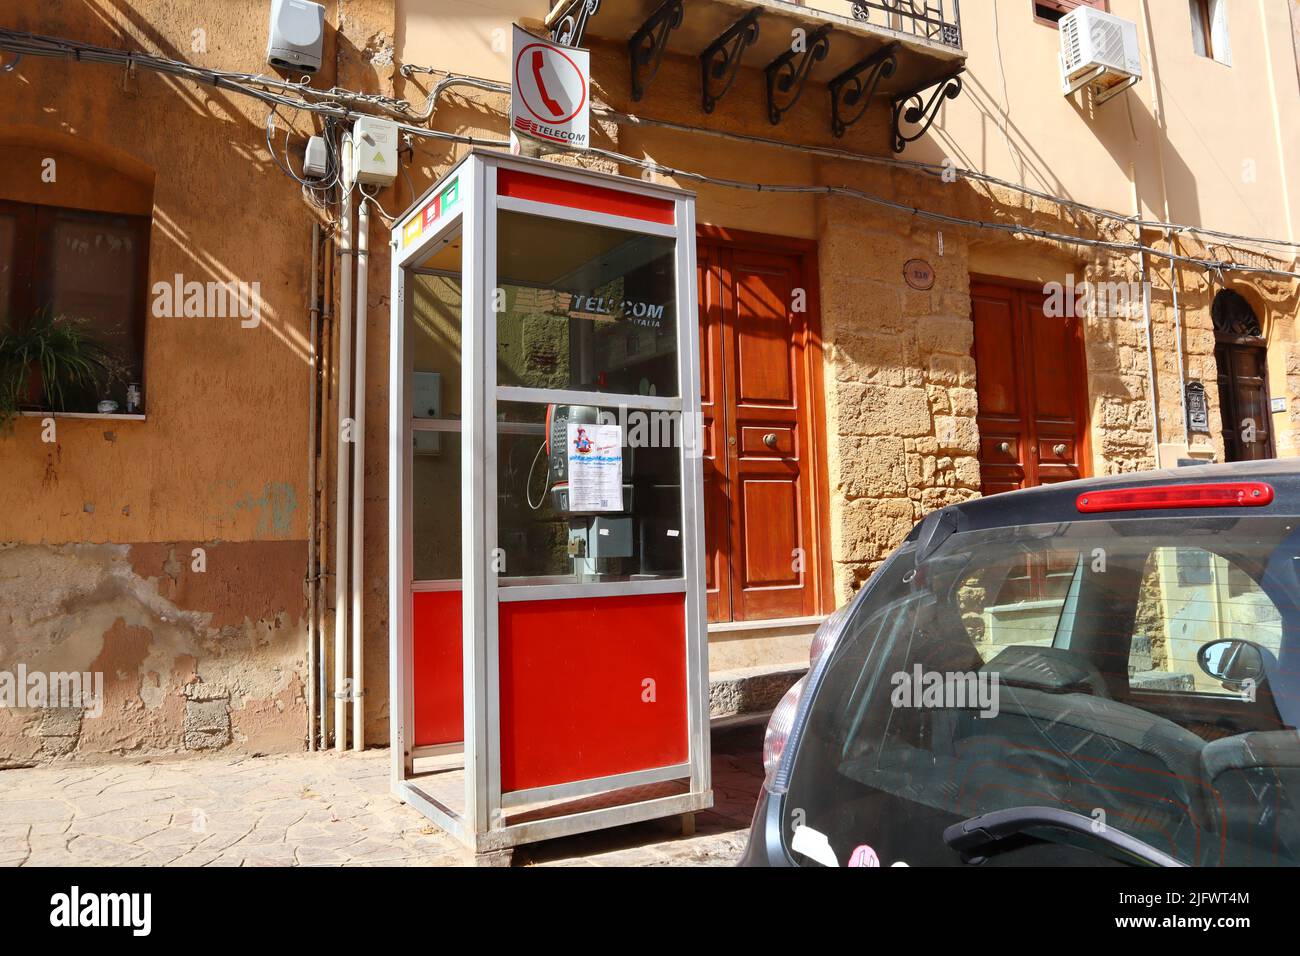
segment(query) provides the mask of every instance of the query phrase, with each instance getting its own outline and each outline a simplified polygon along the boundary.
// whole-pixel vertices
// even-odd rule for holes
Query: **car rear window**
[[[909,543],[882,569],[850,619],[816,688],[799,738],[785,805],[789,809],[786,842],[800,824],[824,834],[842,864],[863,846],[884,865],[959,864],[963,857],[942,839],[945,827],[990,811],[1038,805],[1070,811],[1092,820],[1093,833],[1111,827],[1189,865],[1300,863],[1300,654],[1296,519],[1252,516],[1078,521],[955,534],[924,562]],[[987,850],[989,865],[1115,862],[1120,857],[1103,841],[1064,831],[1031,830]]]

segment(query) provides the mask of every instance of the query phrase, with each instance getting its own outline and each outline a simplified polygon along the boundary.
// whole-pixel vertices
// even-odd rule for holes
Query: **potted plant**
[[[96,392],[124,376],[125,370],[117,356],[91,337],[88,322],[79,318],[53,314],[46,308],[35,313],[25,321],[4,326],[0,331],[0,431],[10,431],[19,412],[27,408],[66,411],[69,397],[87,391]]]

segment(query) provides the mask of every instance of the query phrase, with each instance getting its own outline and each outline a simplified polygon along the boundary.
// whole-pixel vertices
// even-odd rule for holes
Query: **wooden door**
[[[1086,433],[1087,387],[1081,322],[1076,316],[1055,317],[1044,314],[1044,295],[1039,288],[979,281],[971,289],[977,383],[982,491],[984,495],[1083,477],[1086,473]]]
[[[1216,359],[1225,454],[1226,461],[1242,461],[1275,458],[1271,431],[1271,413],[1267,387],[1267,355],[1265,347],[1259,344],[1219,340],[1216,345]]]
[[[808,291],[802,256],[749,245],[706,240],[700,243],[701,364],[704,425],[706,572],[710,621],[745,621],[810,615],[818,612],[821,565],[815,489],[813,404],[816,389],[810,388],[808,361],[809,331]]]

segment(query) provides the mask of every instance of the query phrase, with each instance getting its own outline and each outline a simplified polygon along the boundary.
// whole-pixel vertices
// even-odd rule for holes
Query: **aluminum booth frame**
[[[711,807],[702,473],[698,429],[678,447],[680,495],[668,484],[667,507],[680,507],[680,528],[661,533],[681,538],[680,573],[608,575],[575,571],[573,578],[506,579],[498,569],[499,441],[532,435],[552,449],[552,409],[602,406],[674,415],[687,433],[700,419],[700,367],[694,195],[678,189],[492,151],[472,150],[399,217],[392,230],[389,485],[391,791],[476,853],[643,820],[693,812]],[[561,249],[581,229],[619,230],[629,245],[648,235],[671,255],[671,299],[676,323],[675,387],[662,396],[643,386],[637,395],[598,388],[544,388],[498,383],[498,300],[499,224],[502,214],[521,214],[555,241],[536,245]],[[427,266],[438,255],[444,263],[458,241],[460,248],[459,417],[421,417],[413,404],[413,347],[407,334],[421,277],[453,274]],[[460,579],[416,580],[413,557],[414,443],[430,431],[459,442]],[[601,694],[642,693],[627,677],[665,672],[663,707],[651,691],[639,710],[623,698],[593,722],[590,709]],[[444,713],[463,694],[462,724],[441,734],[422,729],[422,717],[435,697]],[[549,318],[577,337],[617,328],[623,316],[600,323],[561,309]],[[513,409],[546,405],[546,426],[504,421]],[[553,765],[525,772],[519,768],[532,752],[554,745]],[[585,652],[551,664],[551,648],[569,640]],[[618,250],[587,263],[608,287],[609,263]],[[566,302],[575,288],[558,285],[539,293]],[[428,663],[434,641],[442,641],[441,670]],[[599,768],[581,763],[590,749],[605,755]],[[659,351],[657,369],[672,366],[671,353]],[[453,662],[459,619],[459,680]],[[617,272],[621,291],[632,280]],[[684,681],[676,671],[678,644]],[[544,495],[553,495],[549,470]]]

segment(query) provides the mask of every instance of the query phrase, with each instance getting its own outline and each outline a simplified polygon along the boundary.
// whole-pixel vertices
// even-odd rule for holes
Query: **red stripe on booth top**
[[[499,195],[669,225],[675,223],[675,204],[671,200],[514,170],[499,169],[497,175],[497,190]]]

